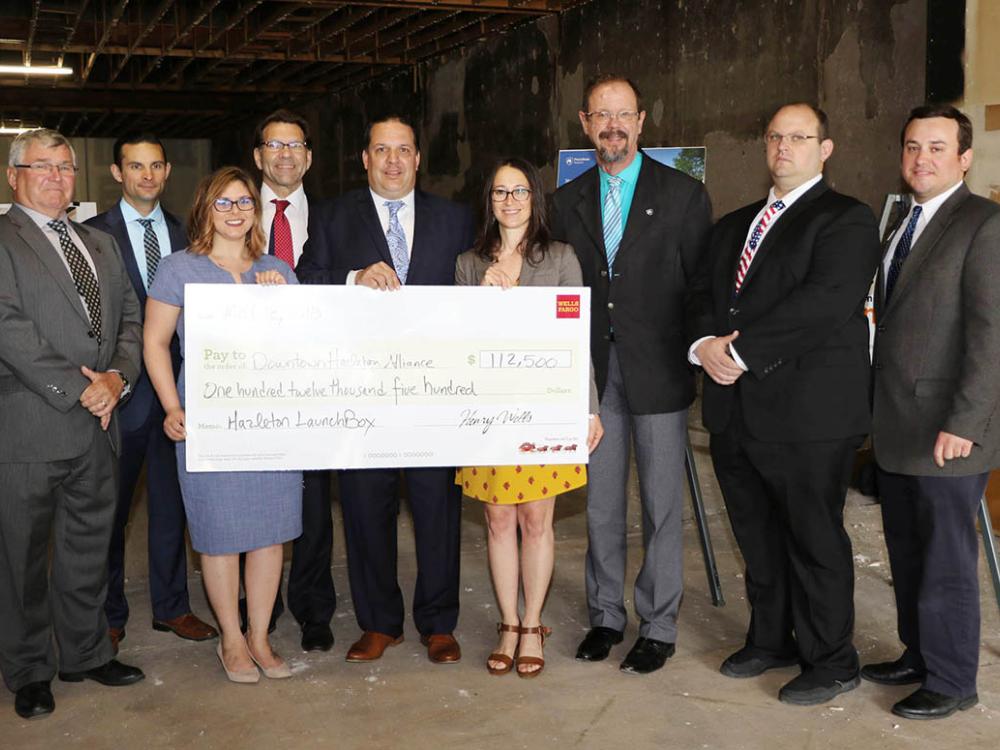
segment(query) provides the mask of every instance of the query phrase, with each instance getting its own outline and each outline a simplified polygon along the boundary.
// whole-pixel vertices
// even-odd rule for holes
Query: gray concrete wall
[[[925,0],[756,0],[669,0],[658,2],[597,0],[560,16],[534,21],[358,89],[303,106],[315,130],[314,165],[306,184],[311,193],[331,196],[365,183],[359,155],[366,118],[391,110],[416,113],[421,127],[422,185],[431,191],[466,200],[478,195],[483,173],[500,154],[522,154],[544,169],[549,186],[554,185],[557,149],[587,146],[576,117],[584,84],[597,73],[622,72],[634,78],[643,90],[648,115],[642,141],[648,145],[707,145],[707,183],[718,215],[760,197],[767,188],[760,134],[772,110],[793,99],[818,102],[830,115],[836,148],[828,174],[837,187],[879,207],[885,194],[898,188],[898,129],[908,110],[923,99],[926,16]],[[215,162],[249,163],[250,132],[216,143]]]

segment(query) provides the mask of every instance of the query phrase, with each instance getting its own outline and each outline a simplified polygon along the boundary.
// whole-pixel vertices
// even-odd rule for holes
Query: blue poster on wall
[[[643,148],[644,153],[659,162],[682,171],[703,182],[705,177],[706,147],[665,147]],[[557,186],[562,186],[592,167],[596,163],[593,149],[569,149],[559,151],[557,178]]]

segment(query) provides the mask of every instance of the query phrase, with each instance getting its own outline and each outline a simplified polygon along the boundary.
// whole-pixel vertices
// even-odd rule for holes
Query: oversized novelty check
[[[393,293],[343,286],[186,285],[185,291],[185,349],[187,470],[200,471],[580,463],[587,462],[589,374],[589,289],[578,288],[407,287]]]

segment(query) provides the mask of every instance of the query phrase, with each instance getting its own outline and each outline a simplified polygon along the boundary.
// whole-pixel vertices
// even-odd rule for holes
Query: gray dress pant
[[[641,499],[644,559],[635,584],[635,609],[640,621],[639,636],[672,643],[676,641],[676,623],[683,590],[682,565],[683,558],[682,511],[684,496],[684,465],[687,430],[687,409],[669,413],[637,415],[630,413],[615,347],[610,348],[608,376],[600,407],[600,416],[606,434],[589,462],[587,514],[589,543],[586,560],[586,584],[590,624],[623,631],[628,621],[624,600],[627,542],[627,503],[626,488],[629,468],[630,442],[634,441]]]

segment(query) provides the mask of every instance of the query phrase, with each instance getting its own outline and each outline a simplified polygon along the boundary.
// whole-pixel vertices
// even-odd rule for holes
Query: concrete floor
[[[712,606],[693,521],[685,522],[686,595],[681,612],[677,653],[660,672],[644,677],[623,675],[617,665],[636,636],[634,621],[608,661],[591,665],[573,660],[575,648],[588,626],[582,583],[586,544],[585,503],[582,491],[564,497],[557,502],[557,564],[544,618],[555,631],[546,648],[547,670],[537,681],[487,675],[483,661],[495,643],[496,610],[486,564],[483,518],[478,504],[469,501],[463,510],[462,613],[457,635],[465,652],[462,662],[448,667],[429,664],[411,622],[407,624],[406,641],[372,665],[346,664],[343,653],[358,634],[349,596],[339,511],[336,507],[334,579],[341,599],[333,622],[336,644],[328,654],[301,653],[297,626],[288,614],[281,619],[273,641],[294,667],[294,679],[241,687],[227,682],[210,643],[191,643],[151,630],[144,567],[145,511],[138,506],[130,533],[128,590],[133,613],[119,658],[144,669],[148,679],[127,689],[53,682],[57,711],[47,719],[27,723],[14,714],[11,696],[0,712],[0,746],[3,750],[137,748],[441,748],[665,748],[996,748],[1000,739],[1000,618],[984,562],[981,587],[983,622],[978,706],[943,722],[909,722],[890,715],[889,707],[913,688],[887,688],[866,683],[824,707],[788,707],[776,700],[777,689],[796,672],[782,669],[745,682],[725,678],[716,671],[723,658],[742,644],[747,617],[739,557],[710,467],[706,436],[692,417],[692,431],[726,603],[718,609]],[[845,517],[855,547],[857,619],[855,641],[864,663],[898,656],[890,577],[878,506],[852,493]],[[414,575],[410,526],[406,512],[400,518],[400,577],[409,600]],[[633,577],[641,558],[641,533],[634,485],[630,513],[630,573]],[[197,573],[192,572],[190,584],[195,611],[207,617],[208,609]]]

